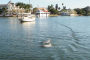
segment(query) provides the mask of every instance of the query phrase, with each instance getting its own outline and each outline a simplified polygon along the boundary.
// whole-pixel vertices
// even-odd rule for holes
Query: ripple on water
[[[11,60],[90,60],[90,35],[89,31],[90,31],[89,27],[90,17],[86,17],[88,18],[81,16],[83,17],[71,17],[67,16],[69,17],[59,16],[61,17],[49,17],[41,19],[42,18],[37,18],[35,22],[36,23],[18,23],[20,22],[16,19],[18,18],[12,18],[14,17],[9,18],[1,17],[0,20],[0,34],[1,32],[0,37],[0,59],[3,60],[8,60],[6,59]],[[42,42],[48,40],[49,38],[53,41],[50,42],[54,45],[50,48],[44,48],[40,47],[42,44]]]

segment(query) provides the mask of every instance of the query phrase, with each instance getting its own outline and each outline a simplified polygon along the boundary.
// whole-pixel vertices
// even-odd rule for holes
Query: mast
[[[30,0],[29,1],[29,6],[30,4]],[[30,11],[29,11],[30,13],[32,12]]]

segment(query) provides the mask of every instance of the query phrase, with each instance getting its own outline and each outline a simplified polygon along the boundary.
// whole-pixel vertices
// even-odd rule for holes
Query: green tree
[[[20,8],[24,8],[25,9],[27,13],[31,11],[32,5],[31,4],[27,4],[20,2],[19,2],[15,4],[17,5],[15,6],[19,6]]]
[[[48,5],[48,10],[53,9],[54,8],[52,4],[50,5],[52,6]]]
[[[7,12],[7,10],[4,6],[2,9],[4,13],[5,16]]]
[[[90,7],[88,5],[86,8],[85,6],[86,15],[90,15]]]
[[[82,9],[76,8],[78,9],[74,9],[77,13],[78,14],[82,14],[83,13]]]
[[[78,8],[74,9],[77,13],[78,14],[86,15],[90,15],[90,7],[88,5],[87,7],[80,9]]]
[[[60,10],[62,8],[59,7],[58,9]]]
[[[55,7],[56,9],[57,11],[58,9],[58,5],[57,3]]]
[[[54,9],[50,9],[51,14],[58,14],[58,11],[57,10],[53,8]]]
[[[48,9],[48,11],[52,14],[58,14],[59,12],[54,8],[52,4],[51,3],[51,7],[49,4]]]
[[[64,4],[65,3],[62,3],[62,8]]]
[[[35,15],[36,10],[37,10],[39,9],[35,7],[34,9],[33,7],[33,12]]]

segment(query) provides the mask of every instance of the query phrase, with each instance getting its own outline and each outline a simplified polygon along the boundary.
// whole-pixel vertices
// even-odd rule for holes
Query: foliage
[[[60,10],[62,8],[59,7],[58,9]]]
[[[35,15],[36,10],[37,10],[39,9],[35,7],[34,9],[33,7],[33,12]]]
[[[50,10],[54,8],[52,4],[50,5],[52,6],[48,5],[48,10]]]
[[[48,10],[52,13],[50,14],[58,14],[58,11],[57,10],[53,8],[53,9]]]
[[[54,5],[49,6],[51,5],[48,6],[48,11],[52,14],[58,14],[59,12],[52,6]]]
[[[3,11],[7,12],[7,9],[6,8],[2,8]]]
[[[2,12],[3,11],[0,11],[0,15]]]
[[[62,3],[62,7],[64,4],[65,3]]]
[[[31,4],[27,4],[20,2],[16,3],[16,6],[20,6],[18,7],[23,8],[27,11],[25,12],[28,12],[32,9],[29,9],[33,7],[32,6]]]
[[[76,8],[78,9],[74,9],[77,13],[78,14],[82,14],[83,13],[82,9]]]
[[[80,9],[78,8],[74,9],[77,13],[78,14],[86,15],[90,15],[90,7],[87,6],[87,7]]]
[[[56,9],[57,11],[58,9],[58,5],[57,3],[55,7]]]
[[[5,16],[7,12],[7,10],[4,6],[2,9],[4,13]]]

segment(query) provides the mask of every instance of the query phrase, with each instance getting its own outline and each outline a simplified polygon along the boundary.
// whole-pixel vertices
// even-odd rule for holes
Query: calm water
[[[9,17],[0,17],[0,60],[90,60],[90,16],[72,17],[63,17],[59,16],[61,17],[53,17],[41,18],[37,18],[35,22],[22,22],[24,23],[19,22],[17,18]],[[53,41],[50,42],[54,45],[50,48],[39,47],[42,45],[42,42],[48,40],[49,38]]]

